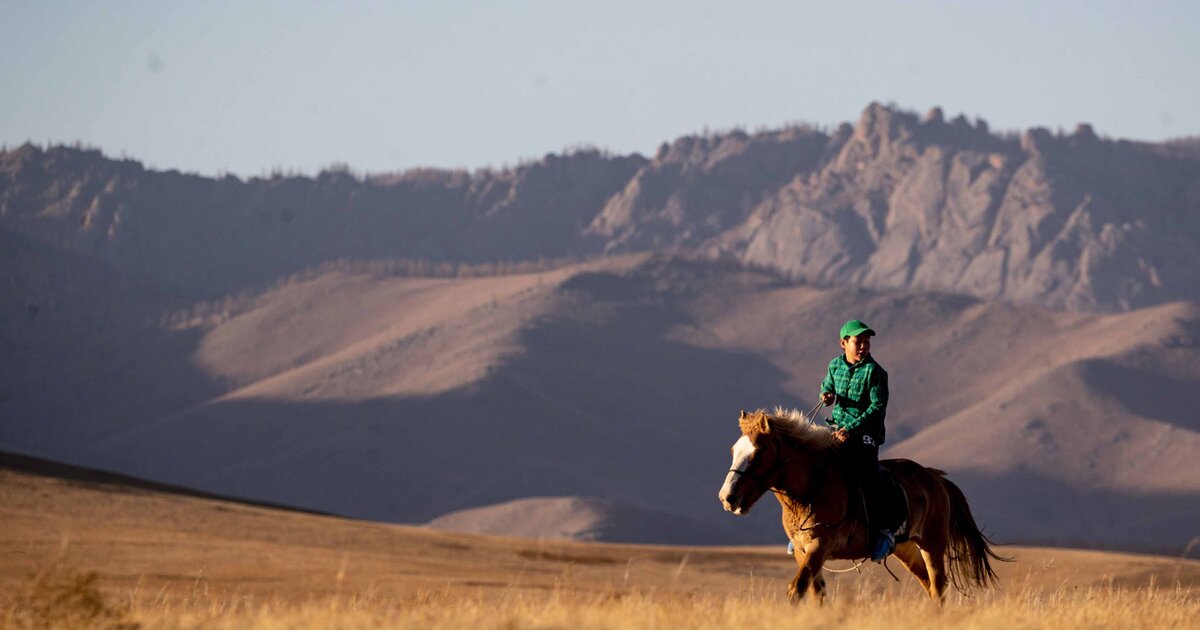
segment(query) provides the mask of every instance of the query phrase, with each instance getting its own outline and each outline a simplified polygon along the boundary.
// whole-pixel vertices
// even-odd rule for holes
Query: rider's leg
[[[884,495],[883,480],[878,461],[878,448],[869,437],[863,435],[862,442],[855,444],[854,457],[866,504],[868,526],[872,533],[869,543],[872,560],[879,561],[891,553],[894,548],[894,533],[887,528],[886,508]]]

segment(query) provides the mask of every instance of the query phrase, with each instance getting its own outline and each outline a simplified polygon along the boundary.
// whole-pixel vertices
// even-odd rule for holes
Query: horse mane
[[[751,414],[744,414],[738,422],[744,435],[754,430],[760,430],[765,421],[771,430],[781,432],[784,436],[804,447],[820,450],[831,448],[837,444],[831,429],[808,421],[799,410],[776,407],[771,414],[760,408]]]

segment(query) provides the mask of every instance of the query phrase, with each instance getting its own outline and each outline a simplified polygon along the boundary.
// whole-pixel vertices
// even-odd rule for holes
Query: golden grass
[[[0,628],[378,628],[654,628],[797,627],[907,627],[952,628],[1200,627],[1200,561],[1129,553],[1019,547],[1002,549],[1017,560],[997,567],[1002,587],[967,598],[952,591],[942,611],[933,606],[914,579],[892,562],[901,581],[895,583],[883,568],[867,563],[860,572],[828,574],[828,604],[791,606],[783,595],[796,564],[777,547],[691,548],[484,537],[297,513],[134,489],[108,483],[64,479],[0,470]],[[839,560],[830,566],[841,571],[851,566]]]
[[[293,602],[268,598],[212,596],[198,579],[190,591],[176,595],[160,592],[152,599],[133,591],[105,596],[94,575],[59,568],[39,573],[5,599],[0,597],[0,628],[108,628],[112,629],[155,628],[177,629],[384,628],[392,627],[497,629],[504,628],[729,628],[751,625],[757,628],[795,628],[800,621],[805,627],[828,628],[1178,628],[1200,627],[1200,593],[1189,587],[1064,587],[1052,591],[1030,585],[1008,593],[990,593],[971,598],[953,592],[942,609],[910,593],[880,592],[861,583],[834,590],[825,605],[786,603],[775,581],[751,581],[744,592],[729,594],[577,589],[565,587],[538,594],[516,591],[495,596],[465,595],[449,590],[419,590],[403,598],[364,593]]]

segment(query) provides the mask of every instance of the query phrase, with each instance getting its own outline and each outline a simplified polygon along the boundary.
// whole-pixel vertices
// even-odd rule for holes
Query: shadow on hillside
[[[126,442],[110,444],[110,455],[121,453],[123,472],[220,494],[367,519],[418,524],[448,512],[526,497],[599,496],[622,505],[680,515],[708,529],[679,532],[675,543],[771,544],[783,540],[777,503],[766,495],[747,518],[725,514],[715,496],[728,465],[728,446],[737,435],[731,421],[717,411],[698,412],[696,427],[684,426],[690,412],[721,399],[720,393],[704,395],[660,413],[633,413],[610,418],[573,411],[552,384],[536,391],[502,393],[489,387],[426,399],[375,400],[354,404],[292,404],[263,401],[225,402],[135,434]],[[950,478],[966,492],[978,524],[998,542],[1146,551],[1176,555],[1200,530],[1200,495],[1147,494],[1074,488],[1026,470],[995,476],[950,472]],[[588,401],[620,410],[620,389]],[[645,540],[665,540],[655,530]],[[698,391],[712,384],[700,381]]]
[[[563,307],[521,332],[522,352],[472,386],[437,396],[366,400],[355,403],[228,400],[194,409],[101,444],[104,457],[122,472],[210,491],[363,518],[420,523],[447,512],[531,496],[594,496],[703,521],[730,522],[740,534],[732,542],[781,538],[777,503],[769,496],[750,518],[735,519],[724,512],[715,495],[729,466],[729,448],[738,436],[738,410],[800,402],[782,387],[785,376],[768,362],[751,354],[704,349],[669,340],[670,328],[690,321],[671,295],[648,278],[586,274],[562,288]],[[681,531],[679,541],[694,538]]]
[[[1084,361],[1082,367],[1085,380],[1096,385],[1096,389],[1114,400],[1134,414],[1195,431],[1200,431],[1200,391],[1195,387],[1195,382],[1173,377],[1169,372],[1170,365],[1162,366],[1163,370],[1155,371],[1122,365],[1103,360]]]
[[[158,325],[159,317],[184,301],[112,271],[107,265],[80,255],[57,250],[29,238],[0,228],[0,363],[0,447],[81,464],[95,464],[85,447],[91,441],[110,432],[126,429],[218,395],[224,389],[194,367],[189,360],[201,335],[196,331],[168,332]]]
[[[984,476],[970,473],[950,474],[950,479],[961,487],[969,500],[977,523],[997,542],[1007,543],[1139,551],[1179,555],[1191,539],[1200,536],[1200,495],[1193,493],[1137,493],[1071,487],[1027,469],[1018,469],[999,476]]]

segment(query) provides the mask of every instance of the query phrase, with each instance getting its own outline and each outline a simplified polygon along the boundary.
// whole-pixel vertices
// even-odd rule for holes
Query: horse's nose
[[[719,492],[718,496],[725,510],[729,512],[735,512],[735,506],[738,502],[738,496],[733,492]]]

